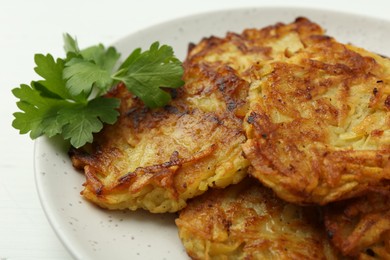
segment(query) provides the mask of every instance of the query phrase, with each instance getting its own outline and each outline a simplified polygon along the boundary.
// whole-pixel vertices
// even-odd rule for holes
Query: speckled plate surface
[[[80,196],[84,176],[73,169],[67,154],[67,145],[59,139],[48,139],[43,137],[36,140],[35,153],[35,164],[36,184],[43,208],[52,226],[60,239],[73,256],[78,259],[188,259],[178,237],[176,228],[174,224],[175,214],[159,214],[155,215],[142,211],[133,212],[125,211],[111,211],[103,210],[91,204]],[[247,9],[231,10],[202,14],[167,22],[136,33],[126,37],[114,44],[123,55],[130,53],[134,48],[139,47],[147,48],[153,42],[157,40],[162,43],[172,45],[179,58],[184,59],[189,42],[197,42],[203,37],[213,35],[222,36],[228,31],[241,32],[244,28],[253,27],[258,28],[278,22],[291,22],[298,16],[305,16],[327,29],[328,34],[334,36],[341,42],[350,42],[354,44],[379,53],[390,56],[390,22],[356,15],[316,9],[276,8],[267,7]]]

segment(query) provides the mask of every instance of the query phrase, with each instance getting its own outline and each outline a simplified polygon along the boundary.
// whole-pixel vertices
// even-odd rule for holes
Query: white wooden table
[[[41,207],[35,187],[33,167],[33,155],[34,143],[27,135],[21,136],[11,125],[13,118],[12,113],[17,111],[15,100],[10,91],[21,83],[27,83],[38,78],[33,71],[34,64],[32,56],[36,53],[51,53],[56,57],[61,57],[63,53],[62,33],[67,32],[78,37],[81,47],[85,47],[100,42],[107,45],[128,34],[166,20],[206,11],[237,7],[256,6],[273,6],[277,5],[322,7],[379,17],[390,20],[388,0],[357,0],[297,1],[215,0],[197,1],[175,0],[112,0],[108,1],[90,0],[68,0],[64,1],[46,0],[0,0],[0,118],[2,122],[0,131],[0,260],[27,259],[31,260],[54,259],[71,259],[70,255],[63,246],[51,228]]]

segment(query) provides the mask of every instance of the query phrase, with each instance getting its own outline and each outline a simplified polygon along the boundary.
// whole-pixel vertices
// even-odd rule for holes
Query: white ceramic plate
[[[89,203],[80,196],[84,176],[73,169],[67,154],[68,147],[59,139],[49,139],[42,137],[37,140],[35,148],[35,170],[37,187],[43,208],[53,228],[63,243],[76,259],[188,259],[177,235],[177,230],[174,224],[175,214],[169,214],[153,215],[146,212],[114,211],[103,210]],[[228,31],[241,32],[244,28],[253,27],[258,28],[278,22],[291,22],[298,16],[305,16],[326,28],[328,34],[334,36],[341,42],[350,42],[376,52],[390,56],[390,22],[368,17],[322,10],[285,8],[256,8],[252,9],[229,10],[203,14],[164,23],[131,35],[119,41],[115,45],[124,56],[137,47],[147,48],[153,42],[157,40],[162,43],[172,45],[179,58],[184,59],[189,42],[197,42],[203,37],[213,35],[222,36]]]

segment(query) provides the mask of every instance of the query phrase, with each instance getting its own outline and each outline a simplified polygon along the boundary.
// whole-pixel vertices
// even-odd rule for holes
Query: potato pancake
[[[241,145],[246,139],[242,127],[243,113],[239,116],[249,88],[249,83],[238,77],[233,70],[211,64],[198,66],[188,62],[185,69],[186,85],[175,92],[173,101],[167,107],[151,110],[145,107],[141,101],[130,94],[122,83],[111,91],[107,96],[121,99],[120,116],[115,125],[106,125],[102,131],[95,136],[92,144],[70,152],[73,164],[76,168],[84,170],[86,178],[85,187],[82,193],[84,197],[102,207],[110,209],[134,209],[141,208],[157,213],[178,211],[186,205],[186,200],[203,193],[210,187],[225,187],[230,184],[239,182],[246,174],[245,170],[250,163],[243,157]]]
[[[300,40],[315,34],[323,34],[323,28],[305,18],[300,17],[293,23],[287,25],[280,23],[260,29],[245,29],[242,33],[228,32],[225,37],[221,38],[213,36],[205,38],[196,45],[191,44],[186,63],[190,62],[197,65],[208,64],[219,64],[220,67],[224,67],[234,71],[242,78],[250,82],[253,80],[251,73],[253,67],[257,68],[275,60],[284,59],[287,55],[303,48],[304,43]]]
[[[245,121],[245,127],[248,140],[243,146],[244,153],[251,164],[250,173],[276,192],[278,196],[287,201],[302,204],[326,204],[330,202],[358,196],[371,189],[382,190],[390,190],[390,60],[356,47],[337,42],[334,38],[324,35],[320,29],[311,30],[317,26],[305,19],[297,19],[294,24],[274,26],[265,37],[289,39],[284,48],[284,55],[267,63],[262,63],[252,67],[251,74],[252,79],[248,100],[250,108]],[[286,28],[296,27],[293,37],[284,35]],[[281,48],[279,43],[275,48]],[[290,45],[299,47],[289,48]]]
[[[338,259],[338,251],[333,248],[327,238],[325,230],[321,224],[317,208],[297,206],[279,199],[271,190],[260,185],[256,179],[249,178],[236,185],[232,185],[224,189],[214,189],[190,201],[185,209],[180,212],[180,216],[175,220],[179,230],[179,235],[189,256],[193,259],[314,259]]]
[[[331,238],[333,243],[344,255],[360,259],[390,259],[390,191],[386,194],[372,192],[362,197],[334,203],[326,207],[325,214],[325,222],[328,233]]]

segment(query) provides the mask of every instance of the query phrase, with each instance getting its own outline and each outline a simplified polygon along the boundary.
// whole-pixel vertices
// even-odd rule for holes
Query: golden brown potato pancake
[[[243,149],[252,166],[249,172],[267,186],[271,188],[284,200],[302,204],[323,204],[360,195],[370,189],[389,190],[390,183],[390,60],[353,46],[339,43],[334,38],[327,36],[310,21],[299,18],[295,23],[287,25],[279,25],[272,28],[265,37],[289,38],[283,55],[267,63],[261,63],[257,66],[253,66],[251,72],[251,84],[248,98],[250,107],[245,123],[248,141],[243,145]],[[294,37],[287,37],[285,33],[292,34],[284,28],[295,28]],[[289,49],[290,45],[299,47]]]
[[[325,224],[333,243],[344,255],[360,259],[390,259],[390,191],[386,194],[372,192],[362,197],[335,203],[327,206],[325,212]]]
[[[224,110],[228,110],[234,113],[238,118],[244,118],[248,109],[247,97],[249,87],[236,87],[242,81],[249,83],[253,80],[251,73],[253,67],[257,67],[283,56],[287,49],[294,50],[301,47],[301,43],[293,41],[297,36],[296,31],[302,30],[306,32],[321,30],[320,27],[303,18],[299,19],[299,23],[305,23],[308,25],[299,27],[294,24],[287,26],[283,26],[279,24],[267,27],[261,30],[255,29],[247,29],[241,34],[229,32],[222,38],[213,36],[203,39],[197,44],[190,44],[188,55],[184,63],[185,71],[184,78],[186,85],[184,88],[189,106],[200,108],[205,111]],[[283,31],[283,35],[271,35],[274,27]],[[218,99],[225,102],[214,102],[213,96],[217,94]],[[203,77],[205,79],[209,78],[214,84],[209,84],[208,80],[202,81]]]
[[[320,221],[318,209],[311,207],[303,207],[291,204],[280,199],[269,189],[259,184],[256,179],[248,178],[240,183],[223,189],[214,189],[190,201],[185,209],[180,212],[180,216],[175,220],[179,230],[179,235],[189,256],[193,259],[306,259],[337,259],[338,253],[331,245],[324,228]]]
[[[76,168],[84,170],[86,177],[85,187],[82,193],[84,197],[102,207],[110,209],[133,209],[142,208],[155,213],[174,212],[184,207],[187,199],[201,194],[211,187],[224,187],[230,184],[239,182],[246,174],[245,170],[249,163],[243,156],[241,145],[246,139],[242,127],[243,115],[239,116],[241,108],[245,103],[242,97],[246,97],[248,83],[237,76],[234,71],[210,65],[200,67],[187,63],[185,73],[186,85],[178,90],[173,101],[167,107],[151,110],[146,108],[141,101],[131,95],[124,86],[120,85],[111,91],[108,96],[121,99],[120,114],[119,120],[113,125],[106,125],[102,131],[95,136],[93,144],[70,152],[73,164]]]
[[[204,39],[197,44],[191,44],[186,63],[190,62],[197,65],[208,64],[215,64],[229,69],[235,71],[237,75],[249,82],[253,80],[251,73],[252,67],[262,67],[266,63],[276,60],[283,59],[288,55],[304,47],[301,40],[312,35],[323,33],[323,29],[318,25],[305,18],[297,18],[295,22],[287,25],[280,23],[260,29],[245,29],[242,33],[228,32],[224,38],[212,36]]]

